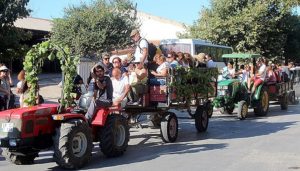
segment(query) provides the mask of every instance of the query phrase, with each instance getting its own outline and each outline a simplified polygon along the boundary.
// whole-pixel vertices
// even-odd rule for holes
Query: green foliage
[[[117,48],[123,47],[129,43],[130,43],[130,31],[138,25],[135,22],[136,19],[134,15],[134,8],[132,4],[129,0],[113,0],[109,1],[103,0],[96,0],[89,5],[83,4],[78,7],[70,7],[65,10],[65,14],[63,18],[54,20],[52,39],[55,42],[59,44],[66,45],[76,54],[84,55],[88,55],[95,52],[99,54],[106,51],[110,51]]]
[[[178,68],[176,68],[176,69],[174,77],[175,80],[173,82],[170,86],[175,89],[176,93],[176,97],[180,102],[180,99],[184,98],[188,101],[194,98],[196,98],[200,95],[204,97],[209,93],[209,94],[213,94],[214,90],[214,89],[211,83],[215,81],[216,81],[218,74],[218,70],[215,68],[190,68],[188,69],[180,67]]]
[[[0,3],[0,54],[0,58],[2,62],[8,59],[15,58],[22,56],[24,53],[25,46],[20,44],[20,41],[24,41],[29,39],[31,36],[31,34],[24,31],[13,26],[14,21],[18,18],[25,17],[29,15],[30,10],[26,9],[26,6],[29,0],[15,1],[17,0],[1,0]]]
[[[293,26],[290,32],[288,33],[287,38],[287,42],[285,45],[284,56],[288,58],[290,60],[296,61],[300,62],[300,17],[298,16],[293,16],[290,21],[292,26]]]
[[[296,3],[296,1],[262,0],[246,0],[242,1],[238,0],[212,0],[211,8],[204,9],[201,13],[200,19],[191,26],[187,35],[181,35],[185,37],[199,38],[209,40],[215,43],[228,45],[233,47],[235,51],[242,52],[259,53],[267,57],[271,57],[282,56],[284,52],[284,48],[287,40],[287,33],[291,30],[292,24],[289,19],[292,17],[292,8]]]
[[[36,105],[36,100],[38,88],[38,75],[41,71],[41,67],[42,67],[45,59],[53,60],[57,57],[60,61],[62,71],[64,75],[63,97],[61,101],[61,107],[67,107],[71,105],[72,101],[71,93],[73,85],[73,79],[76,75],[76,67],[79,61],[79,57],[75,56],[71,56],[69,48],[65,47],[63,48],[50,41],[46,41],[33,46],[31,50],[29,50],[25,58],[24,64],[24,69],[26,73],[26,80],[29,86],[29,97],[24,102],[30,106]]]

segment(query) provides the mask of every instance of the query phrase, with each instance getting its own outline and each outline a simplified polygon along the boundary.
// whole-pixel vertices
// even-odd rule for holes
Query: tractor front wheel
[[[10,152],[8,148],[2,148],[2,156],[5,157],[6,160],[17,165],[22,165],[33,164],[34,162],[34,160],[37,156],[38,158],[38,151],[36,152],[32,152],[28,153],[30,152],[24,154],[24,152],[20,152],[23,154],[21,155],[17,155],[14,153]]]
[[[90,160],[93,146],[92,142],[92,138],[90,129],[88,125],[85,121],[79,120],[71,120],[61,124],[61,126],[56,130],[56,134],[53,139],[54,143],[54,159],[59,166],[66,169],[77,169],[82,167],[87,164]]]

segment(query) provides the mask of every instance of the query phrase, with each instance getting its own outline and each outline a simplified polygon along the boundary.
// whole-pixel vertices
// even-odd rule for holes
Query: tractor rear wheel
[[[56,129],[56,134],[53,139],[54,145],[54,159],[59,166],[66,169],[77,169],[82,167],[87,164],[90,160],[93,146],[92,142],[92,138],[90,129],[87,123],[84,121],[76,119],[77,120],[72,120],[62,123],[60,127]]]
[[[109,114],[108,117],[104,126],[99,132],[100,142],[99,146],[103,154],[108,157],[116,157],[122,155],[126,150],[128,146],[129,136],[129,129],[127,121],[125,117],[121,115],[117,114]]]
[[[263,88],[260,93],[260,97],[258,101],[256,106],[254,107],[254,111],[255,115],[259,116],[263,116],[267,115],[269,108],[269,96],[267,90],[264,88]]]

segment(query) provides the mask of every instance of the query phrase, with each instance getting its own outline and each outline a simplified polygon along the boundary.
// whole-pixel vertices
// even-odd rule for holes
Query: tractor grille
[[[11,119],[9,122],[5,119],[4,118],[0,118],[0,139],[3,138],[7,138],[5,137],[12,138],[20,138],[21,133],[22,121],[19,119]],[[11,128],[7,128],[9,127],[7,125],[13,126]]]

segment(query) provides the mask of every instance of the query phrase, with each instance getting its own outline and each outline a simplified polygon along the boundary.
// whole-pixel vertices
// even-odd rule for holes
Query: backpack
[[[142,51],[142,48],[140,46],[140,42],[141,40],[145,40],[147,42],[148,46],[148,58],[147,56],[148,61],[151,61],[149,62],[153,61],[153,59],[156,53],[157,49],[157,48],[153,43],[149,43],[146,39],[142,38],[141,38],[138,43],[138,48],[139,46],[140,51]]]

